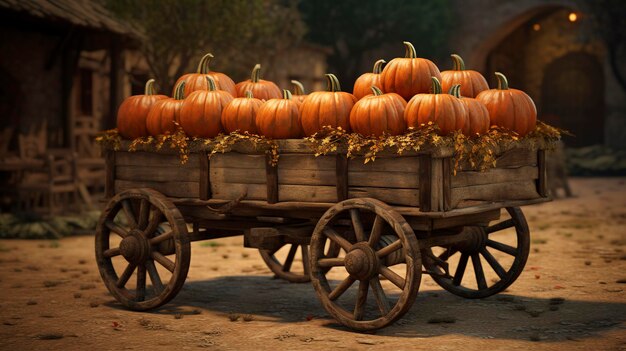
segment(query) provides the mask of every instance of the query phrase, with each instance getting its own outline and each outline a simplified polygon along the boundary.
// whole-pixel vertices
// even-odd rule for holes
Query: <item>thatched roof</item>
[[[0,0],[0,11],[5,10],[9,10],[39,18],[53,22],[67,22],[78,26],[126,35],[132,35],[134,32],[132,28],[121,20],[115,18],[103,5],[100,1],[96,0]]]

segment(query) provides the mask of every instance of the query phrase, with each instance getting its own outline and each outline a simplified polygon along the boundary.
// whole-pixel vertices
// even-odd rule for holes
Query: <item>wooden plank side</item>
[[[341,154],[336,154],[336,183],[337,197],[339,201],[347,200],[348,196],[349,177],[348,172],[348,160],[346,156]]]
[[[512,168],[496,168],[490,169],[484,172],[474,171],[465,171],[457,172],[456,176],[452,176],[451,180],[452,188],[457,188],[469,186],[497,183],[531,180],[537,179],[538,171],[536,166],[522,166],[524,167]]]
[[[538,176],[536,184],[537,184],[537,190],[541,197],[548,197],[547,177],[546,160],[545,150],[541,150],[537,150],[537,163],[538,167],[537,174]]]
[[[432,158],[428,155],[424,155],[419,158],[419,206],[421,211],[427,212],[431,211],[431,183],[432,172],[431,168],[432,164],[431,162]]]
[[[199,159],[191,155],[185,165],[181,164],[180,157],[177,155],[171,155],[139,151],[135,152],[116,152],[116,166],[134,166],[157,167],[170,166],[198,168],[199,166]]]
[[[349,186],[381,187],[396,188],[418,188],[418,177],[417,173],[385,172],[354,172],[349,169],[348,180]],[[279,184],[288,185],[321,185],[336,186],[336,170],[301,170],[283,169],[279,164],[278,171]],[[247,169],[221,168],[211,167],[211,181],[215,182],[230,183],[238,183],[265,184],[265,169]]]
[[[533,166],[537,164],[537,152],[533,150],[528,149],[516,148],[517,149],[512,149],[505,152],[500,156],[496,160],[496,168],[514,168],[526,166]]]
[[[250,169],[260,169],[265,170],[265,155],[250,155],[242,154],[234,152],[230,152],[226,153],[219,153],[211,155],[210,160],[211,164],[211,168],[227,168]]]
[[[443,188],[443,210],[447,211],[452,209],[452,200],[451,196],[452,182],[452,178],[454,175],[454,161],[452,157],[448,157],[443,159],[443,167],[442,172],[443,180],[442,184]]]
[[[333,203],[337,202],[337,194],[336,187],[332,186],[281,185],[278,187],[281,202],[293,201],[300,202],[324,202]],[[367,197],[373,197],[390,204],[410,206],[418,206],[418,190],[414,189],[399,189],[383,188],[355,187],[349,189],[348,198]],[[213,199],[231,200],[239,197],[242,193],[246,192],[246,200],[265,200],[267,195],[265,185],[257,184],[247,184],[219,183],[212,182]]]
[[[277,166],[271,165],[271,156],[268,154],[266,157],[265,167],[266,171],[265,179],[266,177],[266,183],[267,199],[268,203],[277,203],[279,200],[279,186],[278,188],[279,181],[278,174],[278,170]]]
[[[169,197],[192,198],[199,198],[199,182],[182,182],[178,181],[166,182],[138,181],[117,180],[115,182],[115,189],[116,193],[127,189],[144,188],[151,188]]]
[[[453,207],[457,207],[460,202],[466,200],[493,201],[522,200],[539,198],[534,180],[527,180],[525,181],[520,181],[500,183],[495,183],[457,188],[452,188],[452,201]]]
[[[180,181],[192,182],[200,180],[200,168],[185,167],[181,165],[180,167],[158,167],[135,166],[117,166],[115,172],[115,178],[119,180],[142,181],[155,181],[157,182]]]
[[[431,211],[440,211],[444,210],[443,187],[443,158],[431,158]]]
[[[419,157],[413,156],[409,156],[405,157],[398,157],[394,158],[378,157],[374,161],[364,164],[362,158],[349,159],[349,168],[351,172],[396,172],[417,173],[419,170]]]

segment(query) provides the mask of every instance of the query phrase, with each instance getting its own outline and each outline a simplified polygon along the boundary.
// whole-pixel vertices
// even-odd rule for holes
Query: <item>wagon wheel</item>
[[[431,276],[441,287],[454,294],[466,298],[484,298],[503,291],[515,281],[523,270],[529,254],[530,242],[529,228],[521,210],[516,207],[506,208],[510,218],[502,220],[485,227],[476,226],[464,229],[471,230],[471,237],[469,241],[440,249],[434,254],[442,261],[448,263],[451,276],[446,276],[433,260],[425,259],[425,265],[428,270],[442,273]],[[486,274],[490,274],[494,278],[487,280]],[[469,261],[473,267],[467,266]]]
[[[309,262],[309,245],[290,243],[286,244],[274,250],[259,250],[262,258],[268,267],[278,278],[286,280],[293,283],[305,283],[310,281]],[[338,245],[330,244],[325,255],[328,257],[337,257],[340,249]],[[278,251],[283,251],[280,253],[286,254],[284,261],[277,256]],[[299,266],[294,269],[293,264],[295,260],[302,262],[296,265]],[[296,260],[299,252],[300,260]]]
[[[344,325],[357,330],[372,330],[384,327],[394,322],[408,311],[416,298],[421,276],[421,258],[415,234],[403,217],[381,201],[368,198],[344,200],[330,208],[318,222],[312,236],[310,264],[312,283],[325,309],[337,320]],[[324,247],[328,240],[340,246],[342,251],[337,258],[324,256]]]
[[[180,212],[166,197],[151,189],[135,189],[122,192],[112,198],[103,212],[99,221],[96,234],[96,259],[101,276],[110,293],[121,303],[128,308],[141,311],[151,309],[166,303],[174,297],[182,288],[188,272],[190,261],[190,245],[185,222]],[[147,287],[147,275],[152,285]]]

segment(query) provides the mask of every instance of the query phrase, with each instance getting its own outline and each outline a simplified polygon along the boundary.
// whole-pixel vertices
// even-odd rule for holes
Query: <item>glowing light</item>
[[[577,14],[573,12],[571,12],[568,17],[569,21],[572,22],[576,22],[578,18]]]
[[[541,25],[539,23],[535,23],[532,28],[533,28],[534,31],[539,31],[541,29]]]

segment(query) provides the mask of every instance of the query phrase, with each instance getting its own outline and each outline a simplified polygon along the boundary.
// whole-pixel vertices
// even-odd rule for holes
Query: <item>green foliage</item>
[[[219,64],[219,71],[244,77],[255,63],[259,62],[269,64],[276,55],[298,42],[304,33],[304,25],[300,19],[296,1],[263,0],[106,0],[109,9],[135,27],[141,34],[141,49],[155,77],[160,84],[163,92],[169,92],[178,77],[187,72],[195,71],[195,66],[202,55],[208,52],[213,52]]]
[[[398,47],[398,56],[403,53],[402,41],[409,41],[414,43],[420,57],[435,57],[446,43],[451,20],[450,8],[447,0],[383,0],[318,0],[302,2],[300,7],[304,19],[309,29],[308,40],[333,48],[333,53],[329,60],[331,70],[341,77],[342,82],[351,83],[361,74],[361,66],[371,66],[371,62],[363,62],[364,56],[367,52],[394,44]]]
[[[96,226],[100,213],[99,211],[92,211],[76,216],[59,216],[48,218],[43,218],[36,215],[28,214],[22,214],[18,215],[10,214],[0,214],[0,238],[4,239],[8,238],[31,239],[55,239],[94,230]]]

